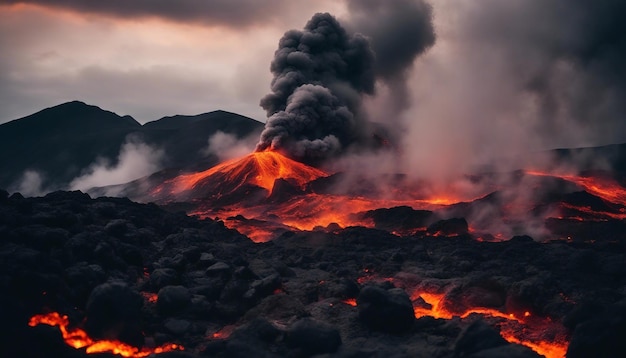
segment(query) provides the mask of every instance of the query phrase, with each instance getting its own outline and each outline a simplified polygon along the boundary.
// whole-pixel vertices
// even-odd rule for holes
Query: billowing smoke
[[[349,0],[347,5],[351,17],[345,20],[350,32],[344,29],[334,17],[327,13],[314,15],[302,31],[294,30],[288,31],[281,40],[270,68],[274,76],[271,86],[272,92],[261,100],[261,105],[267,112],[268,118],[265,129],[257,146],[257,150],[273,149],[282,151],[295,159],[312,162],[343,154],[350,148],[369,147],[378,144],[380,137],[370,124],[361,103],[365,95],[374,95],[378,79],[388,87],[392,100],[385,103],[387,117],[395,116],[409,106],[410,101],[406,78],[416,58],[435,42],[431,7],[422,0],[402,0],[386,1],[378,0],[356,1]],[[395,118],[385,118],[390,122]]]
[[[348,0],[348,8],[350,15],[348,27],[354,31],[361,33],[369,38],[372,48],[376,55],[375,70],[376,76],[382,80],[388,87],[390,91],[389,102],[385,109],[389,113],[396,115],[410,106],[411,102],[409,90],[407,85],[408,73],[412,68],[414,60],[435,43],[432,7],[423,0]]]
[[[267,111],[268,119],[257,147],[257,151],[269,149],[280,150],[297,159],[306,161],[323,159],[335,155],[348,146],[363,139],[366,121],[361,111],[361,95],[374,93],[374,55],[366,38],[358,34],[350,36],[334,17],[327,13],[318,13],[310,20],[302,31],[294,30],[288,31],[280,41],[279,46],[271,65],[271,70],[274,76],[271,86],[272,92],[261,100],[261,106]]]

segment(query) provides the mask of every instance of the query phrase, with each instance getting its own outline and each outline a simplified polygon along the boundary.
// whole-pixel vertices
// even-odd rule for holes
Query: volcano
[[[193,198],[193,200],[207,200],[224,204],[258,201],[272,194],[276,181],[281,179],[297,188],[302,190],[309,181],[329,176],[324,171],[293,160],[275,151],[264,151],[249,154],[241,158],[233,159],[201,172],[183,174],[168,180],[154,188],[151,193],[154,198],[165,201],[182,200]]]

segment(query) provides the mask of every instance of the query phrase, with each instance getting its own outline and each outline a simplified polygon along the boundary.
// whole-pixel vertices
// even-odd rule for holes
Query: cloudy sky
[[[403,132],[403,146],[413,153],[411,164],[432,163],[433,151],[446,158],[445,167],[453,166],[455,156],[467,163],[467,152],[478,158],[496,152],[626,142],[626,69],[625,1],[619,0],[477,0],[473,1],[429,0],[436,37],[435,44],[403,64],[402,71],[388,73],[379,65],[375,94],[365,94],[364,101],[372,120],[391,123]],[[219,109],[240,113],[265,122],[266,113],[258,103],[270,90],[270,65],[280,39],[288,29],[301,29],[315,12],[331,12],[350,32],[383,33],[384,25],[412,21],[376,6],[381,0],[307,1],[279,0],[132,0],[87,1],[75,0],[0,0],[0,124],[70,100],[80,100],[120,114],[129,114],[142,123],[175,114],[196,114]],[[371,37],[379,64],[403,59],[402,49],[411,49],[413,37]],[[391,0],[396,6],[422,0]],[[420,31],[423,19],[415,18],[415,28]]]

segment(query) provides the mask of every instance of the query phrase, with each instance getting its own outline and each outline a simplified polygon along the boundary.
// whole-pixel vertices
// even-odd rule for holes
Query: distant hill
[[[217,164],[217,157],[203,154],[203,149],[207,147],[208,138],[218,131],[232,134],[239,138],[245,137],[261,131],[264,125],[250,118],[223,111],[217,111],[191,116],[177,116],[167,117],[142,125],[130,116],[121,116],[92,105],[77,101],[73,101],[49,108],[25,117],[8,122],[0,125],[0,188],[7,188],[19,180],[26,170],[34,170],[43,174],[46,180],[45,187],[63,187],[99,158],[103,158],[112,163],[116,162],[121,146],[131,135],[146,143],[164,150],[165,154],[164,166],[181,168]]]

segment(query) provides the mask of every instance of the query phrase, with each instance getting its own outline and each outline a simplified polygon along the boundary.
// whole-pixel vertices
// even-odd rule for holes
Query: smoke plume
[[[348,28],[363,34],[370,39],[372,50],[376,53],[375,70],[376,76],[386,84],[390,91],[390,100],[386,108],[387,112],[396,115],[410,106],[411,102],[407,81],[408,72],[412,69],[414,60],[435,43],[432,7],[423,0],[347,0],[348,8],[350,15],[348,22]]]
[[[279,46],[271,65],[271,71],[274,76],[271,86],[271,92],[261,100],[261,106],[267,111],[268,119],[257,147],[257,151],[269,149],[285,151],[287,155],[305,161],[324,159],[335,155],[348,146],[362,139],[365,121],[361,112],[361,95],[374,93],[374,55],[367,40],[359,34],[350,36],[334,17],[327,13],[317,13],[306,25],[303,31],[294,30],[288,31],[279,42]]]

